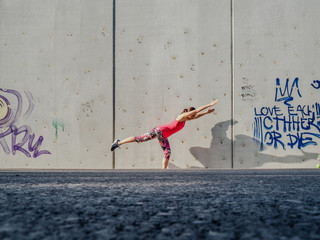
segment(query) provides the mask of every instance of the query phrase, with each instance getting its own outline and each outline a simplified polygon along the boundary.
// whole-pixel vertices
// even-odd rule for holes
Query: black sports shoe
[[[117,139],[116,139],[112,145],[111,147],[111,151],[114,151],[117,147],[118,149],[119,145],[118,142],[121,140]]]

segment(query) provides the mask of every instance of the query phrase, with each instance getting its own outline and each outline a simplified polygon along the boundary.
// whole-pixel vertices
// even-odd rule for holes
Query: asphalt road
[[[242,170],[146,171],[60,172],[16,172],[4,171],[0,172],[0,239],[150,239],[283,239],[320,239],[320,170],[314,170]]]

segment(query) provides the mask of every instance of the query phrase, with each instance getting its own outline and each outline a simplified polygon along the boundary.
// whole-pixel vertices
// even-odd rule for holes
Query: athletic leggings
[[[160,145],[163,150],[165,155],[164,157],[169,160],[171,153],[170,145],[168,139],[169,138],[164,138],[161,130],[157,127],[152,129],[149,132],[144,134],[140,136],[135,137],[135,141],[139,143],[139,142],[143,142],[148,141],[157,137],[159,141]]]

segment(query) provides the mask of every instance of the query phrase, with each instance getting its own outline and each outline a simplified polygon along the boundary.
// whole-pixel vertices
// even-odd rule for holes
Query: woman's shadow
[[[282,157],[266,154],[262,152],[266,147],[264,144],[246,135],[240,134],[235,136],[233,145],[235,146],[234,159],[237,159],[234,163],[234,168],[249,168],[260,167],[264,164],[269,162],[292,163],[301,163],[305,161],[318,158],[316,153],[308,153],[301,151],[302,155],[289,155]],[[191,154],[206,168],[231,168],[232,146],[232,140],[227,137],[227,132],[232,123],[231,119],[217,124],[211,129],[212,136],[212,140],[209,148],[197,147],[191,147],[190,150]],[[233,124],[237,124],[239,122],[234,120]]]

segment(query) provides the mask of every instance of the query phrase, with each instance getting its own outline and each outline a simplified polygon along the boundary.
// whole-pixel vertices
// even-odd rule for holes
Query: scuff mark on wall
[[[137,38],[137,42],[140,44],[143,43],[144,36],[139,36],[141,37]]]
[[[172,46],[172,42],[168,41],[166,41],[168,42],[164,44],[164,49],[166,50]]]
[[[254,87],[253,85],[249,85],[247,86],[243,86],[241,87],[242,91],[241,97],[243,101],[251,101],[255,100],[256,95],[257,95],[255,90],[253,89]]]
[[[90,116],[93,112],[93,108],[95,103],[94,100],[92,100],[87,102],[83,104],[82,105],[82,111],[85,115],[86,117],[90,117]]]
[[[247,78],[243,78],[243,86],[241,88],[241,100],[244,101],[255,101],[256,99],[257,94],[254,88],[254,85],[250,84],[248,79]]]

